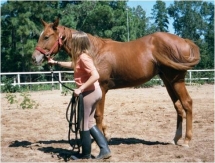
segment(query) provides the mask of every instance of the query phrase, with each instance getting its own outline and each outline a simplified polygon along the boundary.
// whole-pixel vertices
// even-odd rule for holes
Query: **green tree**
[[[208,68],[213,68],[214,66],[214,6],[212,3],[201,1],[174,1],[174,4],[171,5],[168,10],[170,15],[174,20],[173,24],[176,34],[184,38],[187,38],[192,40],[199,46],[201,55],[201,60],[199,64],[198,63],[197,68],[201,69]]]
[[[149,21],[147,17],[146,18],[146,13],[140,5],[136,6],[138,7],[132,9],[132,12],[131,10],[129,17],[130,15],[130,40],[134,40],[138,38],[143,37],[145,35],[149,34],[148,30],[148,26],[147,25]]]
[[[168,10],[167,10],[165,2],[160,1],[162,0],[157,0],[155,5],[153,7],[152,12],[152,16],[153,14],[152,18],[155,19],[155,24],[157,31],[166,32],[168,32],[168,27],[169,23],[168,18]]]
[[[174,1],[174,4],[171,4],[168,10],[169,15],[174,19],[173,25],[176,34],[184,38],[188,38],[195,41],[199,40],[202,34],[203,26],[203,20],[201,16],[200,11],[202,3],[201,1]]]
[[[60,17],[60,24],[68,27],[86,32],[104,38],[110,38],[117,41],[127,41],[127,37],[129,32],[129,40],[133,40],[158,30],[161,31],[167,31],[168,19],[166,12],[165,2],[157,1],[154,7],[154,14],[155,24],[149,21],[150,17],[146,17],[146,13],[140,5],[135,8],[131,8],[127,6],[127,1],[8,1],[1,6],[1,71],[6,72],[46,70],[50,70],[47,64],[37,67],[32,64],[31,57],[43,28],[39,19],[43,19],[48,22],[52,22],[58,17]],[[202,60],[198,68],[212,68],[214,56],[214,7],[213,3],[202,1],[175,1],[168,9],[168,15],[174,19],[173,27],[175,28],[176,34],[182,37],[191,39],[200,47],[201,51]],[[56,55],[56,59],[61,60],[68,60],[69,58],[66,53],[60,50],[59,55]],[[60,69],[55,66],[56,71]],[[128,15],[128,26],[127,23],[127,13]]]
[[[28,2],[24,1],[9,1],[2,5],[1,9],[2,13],[1,18],[1,27],[2,37],[1,48],[2,49],[1,54],[1,69],[3,72],[26,71],[38,69],[44,69],[41,67],[36,67],[32,64],[31,59],[32,52],[33,52],[39,35],[41,31],[41,26],[40,19],[44,17],[49,20],[51,19],[53,20],[54,15],[58,15],[59,3],[57,2],[45,2],[41,1],[37,2],[32,1]]]
[[[200,62],[199,67],[202,68],[214,68],[214,6],[212,3],[204,2],[203,1],[200,12],[202,16],[203,22],[204,20],[203,28],[204,30],[202,31],[203,35],[203,40],[201,46],[201,50],[202,62]]]
[[[76,29],[104,38],[111,38],[115,40],[122,41],[126,41],[125,33],[126,31],[126,18],[125,14],[126,2],[124,1],[83,1],[83,2],[76,4],[69,4],[67,7],[67,12],[74,16],[74,21],[76,21]]]
[[[126,2],[124,1],[115,1],[113,6],[113,2],[111,5],[111,6],[113,10],[112,26],[110,30],[112,31],[112,37],[111,37],[113,40],[122,41],[124,42],[127,41],[128,35],[127,18],[127,9]],[[129,8],[128,11],[129,13]]]

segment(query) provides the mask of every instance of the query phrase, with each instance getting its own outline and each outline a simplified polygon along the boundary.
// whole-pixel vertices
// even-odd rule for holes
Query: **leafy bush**
[[[8,100],[9,104],[13,104],[18,102],[16,99],[16,95],[11,93],[7,93],[9,94],[6,94],[6,99]]]
[[[20,104],[21,108],[24,109],[31,109],[35,108],[35,109],[40,105],[35,103],[37,102],[33,101],[35,100],[30,99],[30,94],[25,92],[23,92],[24,93],[21,93],[22,98],[23,96],[23,100]]]
[[[24,109],[33,109],[33,108],[37,109],[39,105],[39,104],[35,102],[35,101],[30,98],[31,95],[28,93],[24,92],[19,95],[22,97],[21,103],[18,103],[17,96],[15,94],[11,93],[7,93],[5,98],[7,99],[9,104],[11,105],[15,104],[16,106],[16,108],[22,107],[20,108]]]
[[[2,81],[0,82],[4,83],[4,86],[2,86],[1,92],[6,93],[12,93],[19,92],[19,88],[16,84],[14,87],[13,82],[13,78],[8,78],[5,76],[3,76],[2,79]]]

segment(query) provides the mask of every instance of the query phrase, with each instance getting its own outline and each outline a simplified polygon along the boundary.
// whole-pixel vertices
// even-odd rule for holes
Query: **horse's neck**
[[[101,47],[104,46],[105,42],[104,39],[97,37],[93,36],[90,34],[88,34],[88,36],[90,40],[92,46],[92,50],[95,55],[99,53],[99,49],[103,48]],[[77,32],[77,30],[72,29],[65,27],[63,27],[65,31],[64,30],[65,36],[65,40],[64,45],[63,47],[65,51],[69,54],[70,54],[71,50],[71,45],[72,33]]]
[[[93,53],[98,54],[100,49],[102,49],[102,48],[105,44],[105,43],[104,39],[97,37],[93,36],[90,34],[88,34],[88,36],[90,40],[93,52]]]
[[[71,49],[71,45],[72,33],[73,33],[77,30],[70,29],[66,27],[62,27],[64,28],[65,39],[63,47],[66,52],[70,55]]]

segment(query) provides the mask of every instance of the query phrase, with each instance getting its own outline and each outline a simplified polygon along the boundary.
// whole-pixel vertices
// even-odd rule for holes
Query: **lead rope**
[[[67,108],[66,113],[66,118],[69,124],[68,140],[70,145],[71,145],[73,151],[77,149],[78,151],[79,153],[80,151],[81,144],[78,140],[78,136],[80,131],[80,123],[83,118],[84,114],[83,100],[83,96],[81,93],[78,97],[74,96],[74,92],[73,95]],[[75,133],[75,137],[74,142],[73,142],[70,137],[72,135],[70,134],[71,132]],[[69,108],[70,110],[70,115],[69,112]],[[82,124],[84,125],[84,121]]]
[[[84,111],[83,96],[81,93],[78,97],[74,95],[74,90],[74,89],[68,87],[61,82],[57,79],[53,72],[52,66],[50,66],[51,73],[52,77],[53,77],[63,86],[68,89],[72,91],[73,91],[73,94],[68,106],[67,107],[66,114],[66,118],[69,124],[68,139],[68,141],[72,148],[72,152],[73,151],[77,149],[78,151],[76,152],[80,152],[81,143],[78,140],[78,133],[80,136],[80,124],[81,120],[83,121],[82,124],[82,130],[84,127]],[[71,132],[74,133],[75,133],[75,138],[73,143],[71,137]],[[69,112],[69,108],[70,110],[70,115]]]

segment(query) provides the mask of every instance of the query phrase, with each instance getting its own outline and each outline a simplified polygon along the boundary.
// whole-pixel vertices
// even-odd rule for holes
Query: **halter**
[[[63,45],[62,40],[62,36],[63,38],[62,33],[59,33],[58,39],[56,41],[52,48],[48,51],[47,51],[44,49],[38,46],[35,48],[37,50],[46,56],[47,59],[50,59],[50,56],[54,50],[57,46],[61,47]],[[62,30],[60,28],[57,29]]]

